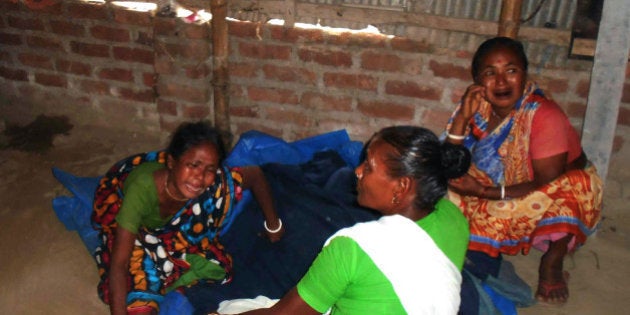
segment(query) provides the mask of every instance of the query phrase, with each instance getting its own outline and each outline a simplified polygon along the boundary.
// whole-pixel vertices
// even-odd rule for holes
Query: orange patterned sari
[[[459,206],[470,223],[470,238],[469,249],[484,252],[494,257],[502,253],[513,255],[521,251],[527,255],[532,245],[545,251],[548,243],[564,236],[568,233],[575,236],[570,246],[580,246],[595,229],[599,221],[602,199],[602,182],[593,165],[589,165],[584,169],[569,171],[549,183],[522,197],[504,200],[489,200],[471,196],[461,196],[449,190],[448,198]],[[468,174],[485,186],[514,185],[532,180],[529,157],[529,138],[533,117],[542,102],[550,102],[533,83],[528,83],[523,97],[509,117],[498,127],[490,133],[485,131],[490,111],[489,104],[483,104],[471,122],[464,144],[470,149],[473,156],[473,164]]]

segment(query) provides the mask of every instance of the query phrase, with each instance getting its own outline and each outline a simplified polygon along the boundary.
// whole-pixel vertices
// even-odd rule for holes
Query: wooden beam
[[[229,100],[228,87],[229,81],[228,58],[228,28],[226,19],[227,15],[227,0],[211,0],[210,6],[212,15],[211,25],[213,60],[213,76],[212,80],[214,108],[214,125],[222,132],[223,140],[226,146],[231,147],[233,137],[230,131]]]
[[[516,39],[518,35],[520,26],[522,4],[522,0],[503,0],[501,10],[497,36],[509,37]]]

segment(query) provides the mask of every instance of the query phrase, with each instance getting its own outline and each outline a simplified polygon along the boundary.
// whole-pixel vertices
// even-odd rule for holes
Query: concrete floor
[[[67,134],[54,137],[53,147],[44,152],[25,152],[13,149],[0,149],[0,240],[0,271],[0,314],[108,314],[108,308],[97,298],[96,287],[98,279],[96,267],[76,232],[67,231],[52,209],[51,202],[55,196],[69,194],[52,176],[51,167],[55,166],[74,174],[84,176],[96,176],[101,174],[115,161],[130,154],[162,147],[163,139],[144,135],[103,131],[96,128],[76,127]],[[628,236],[606,228],[590,239],[586,245],[565,261],[566,269],[571,273],[569,302],[561,307],[548,307],[541,305],[519,310],[519,314],[627,314],[630,307],[630,294],[626,288],[630,278],[630,243]],[[515,265],[517,272],[533,287],[537,277],[537,264],[541,253],[533,252],[527,256],[507,257]],[[617,223],[627,225],[627,221]]]

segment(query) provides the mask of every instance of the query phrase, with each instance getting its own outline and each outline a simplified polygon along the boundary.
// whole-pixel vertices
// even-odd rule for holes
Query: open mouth
[[[496,98],[508,98],[512,95],[512,91],[510,90],[506,91],[496,91],[493,93]]]

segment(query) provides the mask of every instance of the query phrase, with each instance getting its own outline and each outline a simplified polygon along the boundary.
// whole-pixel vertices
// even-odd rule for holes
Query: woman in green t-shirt
[[[271,241],[278,241],[283,234],[284,230],[275,210],[269,186],[261,170],[257,166],[230,168],[222,165],[224,151],[219,131],[205,122],[184,123],[175,131],[167,150],[134,155],[115,164],[101,180],[96,192],[92,217],[93,224],[100,232],[101,244],[94,253],[101,278],[98,288],[100,297],[109,304],[112,314],[157,314],[163,295],[170,290],[202,280],[224,283],[231,280],[231,259],[217,239],[223,228],[235,218],[233,209],[234,203],[241,199],[243,189],[251,189],[262,210],[265,219],[264,226]]]
[[[366,158],[355,170],[359,204],[376,210],[384,215],[379,220],[363,223],[341,230],[329,238],[324,247],[300,282],[272,307],[250,311],[243,314],[320,314],[330,310],[334,314],[457,314],[460,302],[461,274],[469,236],[468,223],[457,207],[445,198],[448,179],[459,177],[467,171],[470,163],[470,154],[463,146],[441,143],[435,134],[425,128],[409,126],[395,126],[382,129],[373,136],[367,145]]]

